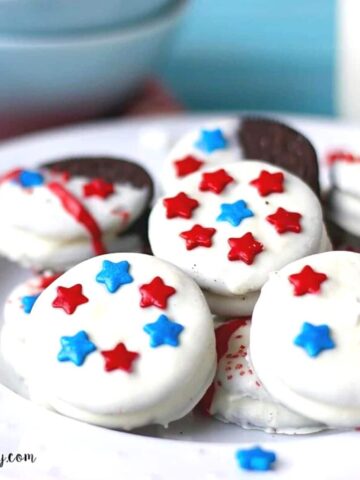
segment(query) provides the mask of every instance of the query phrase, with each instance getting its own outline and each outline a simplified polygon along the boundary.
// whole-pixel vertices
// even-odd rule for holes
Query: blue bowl
[[[120,105],[123,100],[143,82],[169,48],[172,35],[176,29],[183,12],[187,0],[175,0],[168,9],[155,19],[144,22],[136,27],[83,36],[59,37],[55,39],[26,37],[18,38],[0,36],[0,125],[19,122],[25,118],[27,122],[43,120],[48,124],[60,123],[68,120],[88,118]]]
[[[125,26],[133,22],[145,19],[158,14],[160,10],[171,2],[171,0],[45,0],[0,0],[0,34],[9,33],[42,34],[57,34],[107,28],[116,28],[120,26]]]

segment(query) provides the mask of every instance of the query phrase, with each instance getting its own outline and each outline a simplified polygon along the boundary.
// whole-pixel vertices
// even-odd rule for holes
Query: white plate
[[[278,460],[275,471],[265,474],[266,478],[294,479],[358,480],[360,476],[360,456],[357,452],[360,436],[358,432],[332,432],[303,437],[274,436],[254,431],[247,431],[209,419],[193,415],[174,423],[167,429],[156,427],[142,429],[134,433],[124,433],[87,425],[44,410],[17,394],[22,387],[0,361],[0,478],[67,480],[65,479],[103,480],[115,478],[129,480],[165,480],[189,479],[206,480],[250,478],[265,478],[263,474],[241,472],[237,467],[234,455],[238,448],[258,444],[276,451]],[[43,161],[76,154],[113,154],[135,159],[145,165],[156,180],[166,151],[179,135],[209,119],[202,115],[186,115],[174,117],[160,117],[153,119],[96,123],[30,136],[0,146],[0,159],[1,171],[13,166],[32,166]],[[283,117],[313,140],[321,159],[330,148],[341,147],[360,151],[360,128],[328,120],[291,117]],[[11,288],[30,273],[0,258],[0,304]],[[1,468],[1,455],[9,453],[33,453],[37,458],[35,463],[5,463]],[[327,187],[327,171],[322,168],[322,185]]]

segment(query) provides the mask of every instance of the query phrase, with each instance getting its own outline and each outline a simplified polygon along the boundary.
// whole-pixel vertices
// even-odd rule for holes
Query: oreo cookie
[[[134,187],[140,189],[147,188],[149,196],[148,201],[153,197],[153,182],[150,176],[146,170],[136,163],[125,159],[105,156],[85,156],[83,157],[70,157],[43,164],[42,168],[50,169],[52,172],[65,173],[71,177],[85,177],[90,179],[99,178],[110,183],[124,184],[129,183]]]
[[[319,176],[319,171],[316,152],[310,141],[303,134],[284,124],[268,118],[246,116],[241,118],[234,118],[216,119],[193,130],[181,137],[166,157],[162,175],[162,182],[165,192],[179,190],[182,181],[191,174],[216,166],[220,169],[228,163],[244,160],[251,160],[264,161],[284,169],[296,175],[309,185],[316,194],[320,197]]]
[[[262,160],[285,169],[298,176],[308,184],[318,196],[320,196],[319,171],[317,156],[315,149],[309,140],[299,132],[284,124],[271,119],[251,117],[244,117],[241,122],[238,134],[243,153],[246,158],[251,159]]]

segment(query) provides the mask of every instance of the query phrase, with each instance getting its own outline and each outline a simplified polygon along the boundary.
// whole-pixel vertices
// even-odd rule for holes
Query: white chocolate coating
[[[247,316],[252,315],[254,307],[260,295],[260,291],[253,292],[249,292],[243,295],[221,295],[207,291],[203,291],[203,292],[208,303],[209,307],[213,314],[224,317],[241,316]],[[332,250],[332,246],[325,227],[323,225],[323,234],[319,253]]]
[[[27,280],[14,288],[9,295],[4,306],[4,322],[1,330],[0,339],[0,343],[1,353],[4,359],[20,376],[24,376],[27,366],[27,359],[25,346],[28,334],[31,329],[31,314],[25,312],[22,302],[22,297],[29,296],[38,295],[45,289],[42,285],[42,280],[52,276],[52,272],[46,272],[42,275],[38,275]]]
[[[333,189],[328,198],[328,214],[332,221],[346,231],[358,236],[360,236],[360,198],[337,189]]]
[[[291,411],[272,398],[265,389],[254,371],[248,355],[248,350],[251,324],[249,320],[244,320],[242,324],[233,332],[228,340],[226,350],[218,362],[217,372],[214,381],[214,393],[208,413],[223,421],[233,423],[248,429],[260,429],[269,433],[300,434],[313,433],[322,430],[323,426],[309,419]],[[217,342],[221,341],[219,336]],[[230,319],[230,323],[235,321]]]
[[[0,211],[0,224],[15,227],[43,238],[57,240],[70,240],[87,237],[87,233],[82,224],[77,221],[64,209],[59,200],[47,187],[47,182],[53,180],[59,181],[60,176],[44,171],[46,181],[43,185],[32,188],[25,188],[12,181],[5,182],[0,185],[0,204],[7,206]],[[119,233],[127,229],[135,219],[139,217],[143,210],[148,197],[148,189],[138,189],[129,184],[114,184],[115,192],[104,199],[97,196],[84,197],[82,190],[83,186],[90,181],[87,177],[74,177],[65,182],[61,182],[68,191],[77,197],[91,214],[103,232],[115,232]],[[120,213],[126,212],[126,221],[122,220]]]
[[[204,294],[210,309],[213,314],[224,317],[241,316],[246,316],[251,315],[260,293],[259,291],[247,293],[243,295],[222,295],[207,291],[203,291]]]
[[[345,230],[357,236],[360,236],[360,161],[351,162],[342,160],[337,160],[331,165],[330,172],[332,187],[328,200],[328,214],[332,221]]]
[[[337,160],[331,166],[330,171],[330,175],[332,186],[349,194],[360,197],[360,161],[352,162]]]
[[[96,223],[102,235],[103,242],[109,251],[126,251],[130,249],[128,239],[119,239],[118,235],[127,230],[142,213],[147,205],[149,196],[148,188],[136,188],[129,183],[113,184],[114,192],[105,198],[84,195],[83,188],[92,180],[78,175],[67,180],[61,175],[52,173],[48,170],[35,170],[43,175],[45,181],[42,185],[27,188],[12,180],[0,182],[0,204],[7,207],[0,210],[0,223],[3,234],[0,240],[0,253],[24,265],[37,269],[65,269],[95,254],[87,228],[66,210],[59,199],[48,187],[49,182],[56,181],[72,195],[77,198]],[[133,251],[138,249],[136,245]]]
[[[94,252],[92,246],[87,238],[83,237],[70,241],[53,238],[52,239],[41,237],[17,228],[11,227],[3,227],[0,243],[0,253],[10,259],[17,262],[23,266],[33,268],[39,271],[49,268],[55,270],[65,270],[73,266],[77,263],[93,256]],[[116,252],[128,251],[140,253],[144,250],[144,243],[142,238],[135,233],[124,233],[118,237],[115,232],[103,236],[103,241],[109,253]]]
[[[254,310],[250,342],[250,349],[253,366],[262,382],[271,395],[289,408],[303,415],[332,427],[354,427],[360,425],[360,371],[357,367],[360,361],[360,255],[356,253],[336,251],[315,255],[296,261],[271,276],[269,280],[264,286]],[[315,357],[309,356],[304,348],[294,344],[295,338],[300,334],[304,321],[316,326],[326,324],[336,348],[323,350]],[[305,265],[311,266],[315,271],[327,275],[327,280],[323,282],[319,293],[296,296],[293,292],[293,286],[288,279],[289,275],[299,273]]]
[[[200,289],[192,280],[175,267],[152,256],[126,253],[105,255],[90,259],[69,270],[48,288],[37,301],[32,312],[32,328],[28,344],[30,364],[27,374],[30,389],[40,402],[64,414],[95,424],[116,428],[130,429],[149,424],[166,424],[183,416],[191,410],[211,383],[216,367],[216,356],[212,317]],[[60,349],[60,337],[73,335],[82,330],[86,331],[97,350],[88,355],[83,365],[79,367],[70,362],[59,362],[56,357]],[[179,338],[180,346],[161,345],[155,348],[150,346],[150,337],[143,329],[144,325],[155,322],[161,314],[184,327]],[[133,282],[123,285],[113,294],[109,293],[103,284],[96,282],[95,278],[105,259],[113,262],[128,261]],[[141,308],[139,286],[150,282],[155,276],[160,276],[166,284],[175,288],[177,292],[168,299],[167,308],[163,310],[154,306]],[[54,308],[50,305],[56,296],[56,286],[68,287],[81,282],[81,286],[90,302],[80,305],[72,315],[68,315],[60,308]],[[119,342],[123,342],[128,350],[139,353],[131,373],[117,369],[107,373],[104,368],[104,359],[100,351],[113,349]]]
[[[198,187],[202,174],[192,174],[182,185],[182,191],[199,202],[199,207],[193,210],[191,219],[177,218],[167,219],[162,199],[158,200],[150,215],[149,228],[149,238],[154,255],[172,262],[191,275],[202,288],[216,294],[225,295],[241,295],[259,290],[267,279],[269,273],[278,269],[294,260],[310,254],[319,252],[322,248],[323,224],[321,205],[315,195],[305,183],[293,175],[279,168],[263,162],[244,161],[223,165],[225,169],[235,180],[218,195],[212,192],[201,192]],[[229,261],[227,256],[230,249],[228,239],[232,237],[240,237],[250,231],[257,240],[263,244],[264,250],[255,259],[251,266],[241,261]],[[298,233],[288,232],[281,234],[265,219],[269,215],[274,213],[279,207],[302,214],[301,223],[302,232]],[[237,228],[224,221],[220,222],[216,220],[222,203],[233,203],[240,199],[245,200],[248,206],[254,213],[253,217],[244,219]],[[285,178],[284,185],[285,189],[284,193],[273,193],[265,197],[260,196],[257,189],[248,183],[257,178],[263,169],[271,173],[283,172]],[[190,230],[196,223],[206,227],[212,227],[217,230],[212,240],[213,244],[211,248],[199,247],[187,251],[184,239],[179,236],[181,232]],[[206,171],[208,172],[219,170],[215,168]]]
[[[190,155],[205,163],[198,170],[199,172],[212,166],[220,165],[240,160],[243,156],[238,138],[238,133],[241,123],[241,119],[233,119],[225,118],[218,121],[210,122],[202,128],[210,130],[220,128],[227,142],[226,148],[215,150],[210,153],[205,152],[197,147],[195,144],[201,134],[201,129],[197,129],[189,132],[180,139],[171,150],[167,156],[163,165],[162,180],[163,189],[167,192],[171,192],[182,188],[182,183],[188,176],[177,178],[174,162]]]

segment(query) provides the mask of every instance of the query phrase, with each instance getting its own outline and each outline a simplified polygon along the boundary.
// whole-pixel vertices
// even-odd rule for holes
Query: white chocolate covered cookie
[[[23,376],[27,366],[27,359],[25,347],[28,333],[31,329],[31,312],[34,305],[42,291],[54,281],[60,274],[53,274],[50,272],[46,272],[41,275],[33,277],[15,287],[9,295],[5,303],[3,312],[4,320],[0,337],[1,354],[5,360],[19,375]]]
[[[0,221],[2,232],[0,240],[0,253],[24,265],[40,270],[48,268],[62,270],[88,257],[116,250],[127,250],[134,239],[118,236],[128,229],[141,215],[148,205],[152,192],[152,181],[146,172],[139,166],[131,162],[109,158],[100,158],[90,157],[65,160],[46,165],[36,170],[15,169],[4,174],[0,179]],[[135,251],[139,247],[135,237]]]
[[[356,236],[360,236],[360,158],[348,152],[334,152],[329,155],[331,184],[332,188],[329,194],[327,205],[327,211],[330,219],[344,230]]]
[[[152,256],[131,253],[103,255],[86,261],[76,266],[57,279],[38,299],[32,311],[32,327],[28,342],[29,369],[26,376],[31,394],[38,401],[64,414],[88,422],[109,427],[128,429],[150,424],[166,424],[187,414],[200,399],[212,381],[216,366],[215,341],[211,314],[201,291],[192,280],[175,267]]]
[[[360,255],[356,253],[339,251],[314,255],[294,262],[272,275],[262,289],[260,297],[254,309],[250,341],[250,352],[253,365],[261,381],[272,396],[289,408],[303,415],[332,427],[355,427],[360,425],[360,374],[357,366],[360,361]]]
[[[201,403],[202,408],[209,414],[225,422],[234,423],[246,429],[260,429],[270,433],[299,434],[313,433],[322,430],[324,427],[310,419],[297,414],[291,411],[272,398],[262,385],[253,368],[249,359],[248,350],[251,324],[249,318],[230,319],[215,329],[218,360],[217,372],[213,383]]]
[[[318,196],[320,191],[318,178],[319,174],[316,152],[308,139],[303,135],[289,126],[270,118],[262,117],[244,117],[240,118],[230,118],[216,119],[189,132],[182,137],[166,157],[162,174],[162,181],[164,189],[168,193],[181,189],[182,181],[192,174],[210,168],[245,159],[265,161],[273,165],[284,168],[304,180]]]
[[[182,185],[182,190],[158,201],[151,213],[149,224],[149,237],[152,249],[156,256],[174,263],[194,278],[203,289],[215,294],[227,296],[235,295],[242,296],[252,292],[258,292],[267,279],[269,274],[296,259],[322,250],[325,244],[322,211],[318,199],[306,184],[292,174],[263,162],[243,161],[225,165],[221,168],[213,168],[190,176]]]

